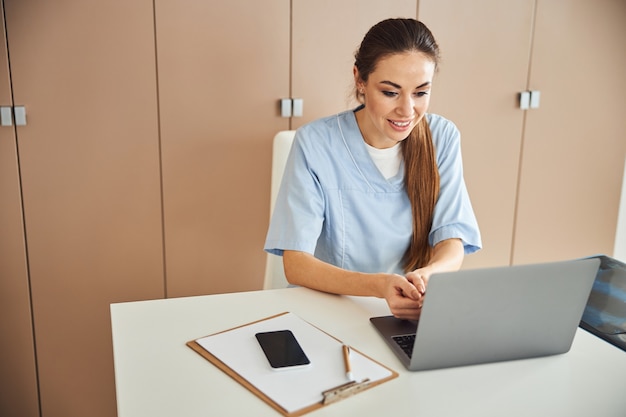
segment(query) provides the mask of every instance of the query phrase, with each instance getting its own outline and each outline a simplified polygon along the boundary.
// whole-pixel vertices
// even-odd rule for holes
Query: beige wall
[[[614,257],[626,263],[626,162],[625,160],[624,175],[621,192],[620,207],[618,217],[618,224],[616,234],[615,242]]]

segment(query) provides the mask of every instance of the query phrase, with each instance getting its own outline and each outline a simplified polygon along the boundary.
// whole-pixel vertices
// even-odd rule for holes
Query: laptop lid
[[[460,271],[448,273],[433,274],[429,282],[419,322],[401,320],[390,316],[369,319],[405,366],[412,371],[435,369],[544,356],[568,352],[570,348],[587,301],[600,263],[598,259],[589,258],[568,261]],[[394,336],[415,334],[415,340],[411,360],[397,345]]]

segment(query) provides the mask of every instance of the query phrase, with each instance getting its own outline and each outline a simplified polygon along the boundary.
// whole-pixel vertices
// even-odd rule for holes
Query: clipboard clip
[[[369,387],[370,383],[369,377],[359,382],[355,381],[351,381],[346,383],[322,392],[323,398],[323,404],[326,405],[349,397]]]

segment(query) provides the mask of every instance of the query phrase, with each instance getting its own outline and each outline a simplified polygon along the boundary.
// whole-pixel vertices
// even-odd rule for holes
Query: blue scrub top
[[[264,247],[267,252],[282,256],[284,249],[307,252],[328,263],[353,271],[378,273],[382,272],[403,274],[402,258],[408,247],[412,233],[412,216],[410,202],[403,186],[404,166],[401,166],[397,175],[387,180],[376,166],[368,152],[353,110],[315,121],[298,129],[288,158]],[[459,131],[453,123],[438,115],[427,114],[435,148],[440,177],[440,194],[435,207],[433,225],[429,235],[430,244],[434,245],[445,239],[458,238],[462,240],[466,254],[477,251],[482,245],[478,226],[464,182]]]

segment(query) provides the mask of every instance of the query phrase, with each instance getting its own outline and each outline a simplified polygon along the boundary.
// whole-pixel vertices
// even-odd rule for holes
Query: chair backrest
[[[282,179],[286,162],[295,134],[294,130],[288,131],[281,131],[276,134],[273,141],[272,169],[271,176],[271,189],[270,212],[270,219],[274,209],[275,202]],[[267,254],[267,258],[264,282],[264,289],[279,288],[284,288],[289,285],[285,277],[283,268],[282,257],[270,254]]]

